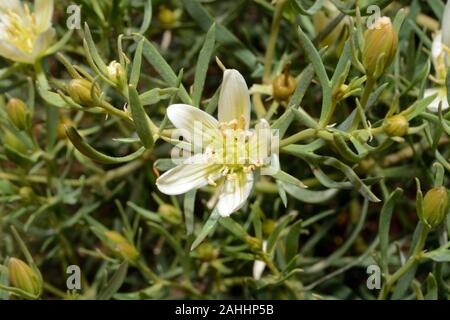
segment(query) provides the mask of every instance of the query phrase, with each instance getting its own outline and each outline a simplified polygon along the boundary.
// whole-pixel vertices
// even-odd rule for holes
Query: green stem
[[[399,268],[393,275],[388,277],[386,282],[380,292],[378,299],[381,300],[385,300],[394,284],[405,274],[413,267],[417,264],[422,257],[422,251],[425,245],[426,240],[430,230],[430,229],[424,225],[418,242],[413,253],[402,267]]]
[[[270,81],[272,70],[272,66],[273,58],[280,28],[280,24],[282,19],[283,10],[285,5],[288,2],[285,0],[278,0],[276,4],[274,16],[272,23],[268,46],[266,52],[264,63],[264,70],[263,83],[269,83]]]
[[[286,138],[280,141],[280,148],[293,144],[297,142],[305,139],[314,137],[316,134],[317,130],[310,128],[305,130],[304,130]]]
[[[372,92],[376,82],[375,79],[371,78],[372,77],[367,77],[367,81],[366,81],[364,89],[360,102],[361,106],[364,108]]]
[[[57,297],[64,299],[68,298],[67,297],[67,294],[64,292],[55,287],[48,283],[44,282],[43,287],[45,290],[51,293]]]
[[[145,263],[141,260],[139,260],[136,265],[136,266],[147,279],[155,283],[161,282],[161,280]]]

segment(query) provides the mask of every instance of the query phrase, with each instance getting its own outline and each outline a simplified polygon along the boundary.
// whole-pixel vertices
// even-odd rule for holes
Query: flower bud
[[[107,66],[108,78],[113,82],[118,85],[120,85],[124,82],[125,76],[125,72],[121,64],[114,60]]]
[[[40,276],[33,269],[20,259],[10,258],[8,264],[8,268],[9,282],[12,286],[22,290],[33,296],[37,298],[39,297],[42,291],[42,280]]]
[[[208,243],[202,243],[197,249],[197,254],[199,258],[200,259],[206,262],[211,261],[212,261],[218,257],[219,253],[219,251],[212,245]]]
[[[29,129],[30,125],[30,117],[28,109],[24,102],[19,99],[13,98],[9,100],[9,101],[6,107],[7,114],[11,122],[17,129],[21,130],[25,130]]]
[[[275,221],[271,219],[268,219],[264,221],[262,225],[262,229],[264,236],[268,237],[273,231],[276,225],[276,223]]]
[[[427,192],[424,197],[423,202],[423,219],[425,224],[432,228],[436,227],[443,221],[447,214],[449,209],[449,202],[447,189],[443,186],[439,186],[432,189]]]
[[[391,22],[390,18],[386,17],[381,17],[364,33],[365,43],[363,53],[362,62],[368,77],[374,79],[378,79],[391,64],[395,56],[398,45],[398,35]]]
[[[385,120],[384,130],[385,134],[391,137],[401,137],[407,134],[408,128],[409,130],[409,125],[408,121],[404,116],[400,115],[394,115]]]
[[[28,152],[28,148],[24,142],[20,140],[20,138],[14,134],[14,133],[7,129],[4,129],[3,142],[4,144],[14,150],[23,154],[27,154]]]
[[[171,205],[165,204],[164,204],[160,206],[159,205],[158,212],[162,217],[164,219],[168,222],[174,225],[180,225],[182,221],[182,217],[180,211],[175,207]]]
[[[273,88],[273,97],[278,101],[288,101],[294,92],[296,88],[296,79],[289,75],[282,74],[277,76],[274,80],[272,84]]]
[[[61,139],[65,139],[67,138],[66,131],[66,127],[71,127],[75,126],[75,123],[69,118],[64,115],[61,115],[60,117],[60,121],[59,121],[57,130],[58,138]]]
[[[162,5],[159,9],[158,15],[158,19],[162,27],[166,29],[171,29],[175,27],[176,26],[180,16],[181,11],[177,10],[171,10],[166,7],[166,6]]]
[[[94,103],[91,93],[93,84],[89,81],[85,79],[74,79],[70,81],[67,87],[67,91],[70,97],[77,103],[81,105],[91,107]],[[93,92],[95,96],[99,96],[100,92],[96,86]]]
[[[21,187],[19,191],[19,195],[23,201],[27,202],[31,202],[36,199],[36,195],[31,187]]]
[[[108,231],[104,233],[106,237],[114,246],[114,250],[124,259],[130,262],[135,262],[139,257],[139,253],[135,246],[132,244],[119,233],[115,231]]]

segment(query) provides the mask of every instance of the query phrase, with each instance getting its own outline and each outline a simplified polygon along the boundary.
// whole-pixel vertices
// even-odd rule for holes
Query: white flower
[[[33,13],[27,4],[23,4],[18,0],[1,0],[0,5],[0,55],[10,60],[23,63],[34,64],[36,60],[45,55],[46,50],[50,47],[55,35],[55,31],[52,27],[51,21],[53,13],[53,0],[35,0]]]
[[[158,178],[156,184],[161,192],[171,195],[178,195],[208,185],[216,186],[217,210],[221,216],[228,216],[239,209],[244,205],[252,190],[255,176],[254,171],[267,165],[267,160],[271,160],[268,154],[269,143],[266,135],[270,130],[269,124],[263,119],[256,127],[256,131],[249,131],[251,105],[249,92],[245,80],[237,70],[225,70],[218,105],[218,120],[207,113],[193,106],[182,104],[177,104],[169,106],[167,113],[169,119],[180,131],[184,139],[184,143],[188,143],[195,154],[174,168],[168,171]]]
[[[264,271],[266,267],[266,263],[265,262],[260,260],[256,260],[254,263],[253,268],[253,278],[256,280],[260,280]],[[264,240],[262,244],[262,249],[265,254],[267,250],[267,240]]]
[[[439,105],[442,104],[441,109],[445,110],[449,108],[449,106],[447,98],[447,91],[445,86],[442,87],[430,89],[425,90],[424,95],[425,98],[437,94],[436,98],[428,105],[427,109],[432,112],[438,112],[439,110]]]
[[[436,34],[433,40],[431,53],[432,55],[432,60],[436,73],[436,79],[440,87],[425,90],[424,96],[427,97],[437,94],[437,96],[427,108],[430,112],[438,112],[440,104],[443,111],[444,110],[448,109],[449,105],[447,98],[447,90],[445,86],[445,81],[447,70],[447,66],[450,66],[450,57],[449,53],[450,43],[450,1],[448,1],[445,7],[444,13],[442,21],[441,31]]]
[[[450,1],[447,1],[447,3],[445,7],[443,16],[442,21],[442,28],[441,26],[442,34],[442,42],[448,47],[450,47]]]

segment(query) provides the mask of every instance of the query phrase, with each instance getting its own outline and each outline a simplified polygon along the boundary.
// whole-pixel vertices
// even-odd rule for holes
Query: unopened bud
[[[267,237],[271,235],[276,225],[276,223],[275,221],[271,219],[268,219],[263,222],[262,227],[263,234]]]
[[[27,154],[28,153],[28,149],[26,145],[21,139],[8,129],[4,129],[3,141],[5,145],[14,150],[23,154]]]
[[[218,257],[219,253],[219,251],[212,245],[208,243],[202,243],[197,249],[197,254],[200,259],[206,262],[211,261],[212,261]]]
[[[37,299],[40,295],[42,291],[42,282],[41,278],[33,269],[20,259],[10,258],[8,264],[8,268],[9,282],[12,286],[21,290],[33,296]]]
[[[29,129],[30,125],[30,116],[28,108],[22,100],[14,98],[9,100],[9,101],[6,107],[7,113],[9,118],[11,122],[17,129],[21,130],[25,130]]]
[[[407,134],[407,132],[409,128],[409,123],[407,119],[403,116],[401,115],[395,115],[390,117],[385,121],[384,130],[385,134],[391,137],[401,137]]]
[[[125,77],[125,73],[124,69],[121,64],[114,60],[109,64],[107,68],[108,76],[109,80],[110,80],[115,83],[115,84],[120,85],[124,82]]]
[[[139,257],[139,253],[135,246],[132,244],[119,233],[115,231],[106,231],[105,235],[109,241],[111,241],[114,246],[114,249],[121,257],[130,262],[135,262]]]
[[[432,189],[427,192],[424,197],[423,202],[423,215],[424,223],[430,227],[433,228],[437,227],[444,219],[447,216],[449,208],[449,202],[447,189],[443,186],[439,186]]]
[[[289,75],[283,74],[279,74],[274,80],[272,84],[273,90],[273,96],[275,100],[280,101],[288,101],[293,94],[296,88],[296,82],[295,78]]]
[[[180,17],[181,12],[178,10],[171,10],[164,6],[160,6],[158,14],[158,19],[162,27],[166,29],[171,29],[175,27]]]
[[[85,79],[74,79],[70,81],[67,87],[67,91],[70,97],[77,103],[83,106],[89,107],[93,106],[94,102],[93,98],[91,94],[92,93],[96,96],[100,96],[100,91],[96,86],[92,92],[92,88],[93,84],[89,81]]]
[[[19,195],[23,201],[30,202],[36,199],[36,195],[31,187],[21,187],[19,191]]]
[[[181,213],[177,208],[171,205],[165,204],[164,204],[160,206],[159,205],[158,212],[162,217],[164,219],[168,222],[174,225],[178,225],[182,222],[182,218]]]
[[[391,64],[395,56],[398,45],[398,35],[391,22],[390,18],[386,17],[381,17],[364,33],[365,41],[362,60],[367,76],[373,79],[378,79]]]

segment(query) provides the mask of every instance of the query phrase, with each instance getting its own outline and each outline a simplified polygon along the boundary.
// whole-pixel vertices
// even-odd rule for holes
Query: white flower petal
[[[263,161],[265,160],[269,161],[272,153],[272,147],[275,142],[275,137],[272,136],[272,132],[269,124],[266,119],[261,119],[257,125],[256,125],[254,130],[252,130],[252,134],[249,139],[249,156],[251,162]]]
[[[198,156],[193,157],[188,159],[182,164],[166,172],[157,179],[156,184],[159,190],[164,193],[170,195],[176,195],[185,193],[191,190],[203,187],[209,183],[210,179],[215,180],[221,176],[220,171],[221,166],[207,163],[200,161]]]
[[[447,99],[446,93],[446,89],[444,88],[437,88],[439,89],[433,88],[435,89],[429,89],[425,90],[424,95],[425,98],[433,95],[437,94],[437,96],[427,107],[428,110],[432,112],[438,112],[439,110],[439,106],[442,102],[442,110],[445,110],[449,108],[449,105]]]
[[[254,263],[253,268],[253,277],[255,280],[259,280],[261,277],[265,269],[266,265],[266,263],[262,261],[258,260],[257,259]],[[262,244],[263,253],[264,252],[266,252],[267,248],[267,240],[264,240]]]
[[[29,54],[26,53],[18,49],[14,46],[4,40],[3,40],[1,41],[0,42],[0,55],[9,60],[28,64],[32,64],[34,61],[33,55]]]
[[[49,48],[52,43],[55,36],[55,31],[52,27],[46,31],[42,33],[41,33],[37,39],[33,49],[33,54],[32,54],[35,58],[35,59],[40,57],[44,55],[46,50]]]
[[[0,3],[0,11],[8,11],[6,10],[20,11],[23,9],[21,4],[19,0],[2,0]]]
[[[168,107],[167,112],[168,117],[175,127],[182,130],[182,134],[185,139],[190,142],[193,140],[194,128],[198,128],[200,129],[204,139],[214,135],[220,136],[220,132],[218,128],[218,121],[213,117],[207,113],[199,109],[189,105],[183,104],[175,104]]]
[[[248,87],[242,75],[236,70],[229,69],[225,70],[218,104],[218,118],[220,122],[227,122],[235,120],[240,121],[242,117],[245,121],[246,129],[248,129],[250,121],[250,114],[251,108],[250,97]]]
[[[240,209],[246,202],[251,192],[253,187],[254,179],[253,173],[244,174],[244,173],[238,174],[236,179],[232,180],[225,180],[220,193],[219,198],[217,205],[217,208],[221,216],[225,217],[229,216],[233,213]]]
[[[444,53],[443,49],[442,38],[442,33],[438,33],[434,38],[432,44],[432,54],[434,63],[436,66],[438,58]]]
[[[447,3],[445,7],[443,16],[442,21],[442,28],[441,26],[442,34],[442,42],[448,47],[450,47],[450,1],[447,1]]]
[[[54,7],[54,1],[52,0],[35,0],[35,6],[36,24],[37,32],[43,32],[50,28],[52,24],[52,19]]]

